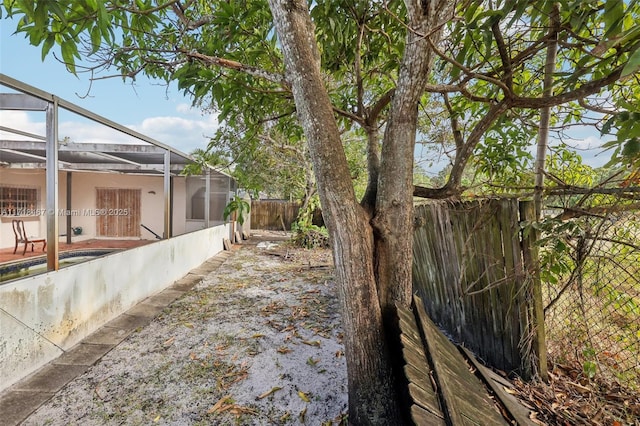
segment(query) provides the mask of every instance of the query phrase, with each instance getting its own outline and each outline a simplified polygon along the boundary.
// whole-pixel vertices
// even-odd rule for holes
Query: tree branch
[[[487,113],[475,126],[461,149],[456,152],[456,157],[446,186],[449,186],[453,189],[459,188],[461,181],[463,171],[476,146],[485,133],[490,127],[509,107],[509,103],[505,100],[492,105]]]
[[[364,24],[359,22],[360,29],[358,32],[358,36],[356,41],[355,52],[355,57],[354,70],[356,82],[357,94],[357,109],[358,115],[362,116],[364,113],[364,92],[362,75],[361,70],[361,51],[364,34]]]
[[[431,199],[438,199],[459,198],[461,193],[466,189],[464,188],[453,188],[448,184],[440,188],[430,188],[419,186],[414,186],[413,196],[422,198]]]
[[[551,188],[544,190],[545,194],[551,196],[574,195],[591,194],[614,195],[622,198],[635,199],[640,199],[640,187],[630,187],[608,188],[585,188],[572,186],[568,186],[563,188]]]
[[[463,150],[464,142],[462,134],[460,129],[458,120],[457,115],[453,110],[448,97],[446,93],[443,96],[445,106],[449,114],[450,120],[453,136],[457,151]]]
[[[178,1],[177,4],[172,4],[172,8],[174,12],[186,29],[187,31],[191,31],[208,24],[213,20],[213,16],[206,16],[202,18],[197,21],[192,21],[185,16],[183,12],[186,8],[181,7],[180,3]]]
[[[367,114],[366,121],[371,124],[377,121],[379,116],[382,111],[391,101],[395,92],[395,88],[391,89],[381,96],[375,104],[371,107]]]
[[[290,86],[283,74],[272,73],[262,69],[244,64],[236,61],[218,57],[206,55],[195,51],[187,51],[180,49],[179,51],[188,57],[199,61],[205,64],[210,65],[217,66],[228,69],[240,71],[245,73],[280,85],[284,88],[290,90]]]
[[[365,122],[364,118],[356,114],[339,108],[334,105],[333,107],[333,111],[337,114],[352,121],[357,123],[362,126],[364,126]]]
[[[631,211],[640,209],[640,202],[630,204],[607,206],[600,206],[587,208],[559,207],[549,206],[552,208],[561,208],[565,211],[555,218],[562,221],[583,216],[594,216],[604,218],[603,216],[607,214],[626,211]]]
[[[179,3],[179,0],[170,0],[164,3],[152,8],[142,10],[138,8],[134,8],[122,7],[117,9],[123,10],[130,13],[138,15],[150,15],[165,8],[169,7],[173,8],[177,4]]]
[[[456,60],[448,56],[443,52],[427,37],[426,38],[435,54],[445,61],[460,69],[463,73],[473,78],[477,78],[488,82],[493,84],[501,88],[504,93],[508,96],[511,92],[509,88],[505,83],[498,79],[479,73],[473,71],[467,67]]]
[[[507,95],[511,94],[513,91],[513,72],[512,67],[511,60],[505,45],[504,39],[499,26],[500,22],[499,20],[496,20],[492,26],[492,30],[498,49],[503,67],[504,73],[505,84],[508,90]]]
[[[607,115],[615,114],[618,111],[608,109],[601,107],[589,104],[584,98],[578,99],[578,101],[580,106],[590,111]]]
[[[620,77],[623,66],[619,66],[606,76],[596,80],[590,81],[584,84],[579,88],[574,90],[550,97],[534,98],[514,96],[511,100],[510,106],[515,108],[538,109],[545,107],[551,107],[561,105],[573,101],[586,98],[588,96],[599,92],[604,87],[616,82]]]
[[[464,97],[473,101],[488,103],[495,100],[492,98],[479,96],[475,95],[470,92],[466,88],[464,84],[457,85],[451,84],[428,84],[424,86],[426,92],[435,93],[439,93],[443,94],[448,93],[461,93]]]

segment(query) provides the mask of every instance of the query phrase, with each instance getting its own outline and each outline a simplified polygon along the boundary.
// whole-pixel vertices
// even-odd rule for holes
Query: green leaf
[[[585,361],[583,365],[583,371],[585,374],[589,379],[593,379],[595,376],[597,372],[597,365],[595,362],[591,361]]]
[[[52,1],[54,2],[49,2],[49,7],[50,5],[51,10],[58,18],[62,22],[66,25],[67,21],[64,10],[62,9],[57,1]]]
[[[623,156],[632,158],[640,155],[640,139],[634,138],[629,140],[625,143],[621,153]]]
[[[617,115],[614,115],[606,121],[602,127],[601,131],[601,135],[604,135],[610,133],[612,126],[615,124]]]
[[[94,25],[91,29],[91,42],[92,46],[91,53],[96,53],[99,48],[101,44],[102,37],[100,28]]]
[[[251,208],[250,204],[238,196],[235,196],[233,200],[228,203],[223,212],[224,221],[226,220],[234,213],[236,213],[236,219],[240,225],[243,225],[245,220],[245,214],[249,213]]]
[[[509,28],[511,28],[522,15],[527,7],[528,6],[528,2],[519,2],[517,6],[516,10],[512,15],[511,19],[507,26]]]
[[[54,44],[55,42],[55,36],[51,34],[46,38],[46,39],[44,43],[43,44],[41,55],[41,60],[43,61]]]
[[[482,3],[483,2],[471,2],[465,12],[464,15],[465,20],[470,23],[474,21],[473,17],[474,18],[479,7]]]
[[[48,10],[46,7],[48,2],[37,2],[33,17],[34,24],[36,28],[41,29],[48,27],[48,15],[47,17]],[[39,41],[35,44],[39,44],[40,40]]]
[[[607,0],[605,4],[603,18],[605,24],[606,32],[604,37],[607,38],[617,35],[622,29],[622,24],[624,16],[624,2],[621,0]]]
[[[623,69],[621,75],[621,79],[635,73],[640,69],[640,47],[638,47],[631,55],[628,61]]]
[[[75,59],[74,57],[77,53],[77,46],[73,40],[66,40],[61,43],[61,52],[63,60],[68,70],[76,76],[75,63]]]

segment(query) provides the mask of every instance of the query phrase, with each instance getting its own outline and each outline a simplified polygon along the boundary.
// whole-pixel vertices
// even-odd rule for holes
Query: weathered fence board
[[[436,426],[445,425],[444,414],[440,406],[438,394],[431,380],[431,369],[425,352],[423,343],[414,314],[406,308],[398,306],[397,311],[400,325],[403,357],[405,361],[404,372],[409,383],[408,388],[412,402],[410,407],[412,418],[417,425],[431,425]]]
[[[279,230],[291,230],[291,225],[296,219],[300,208],[300,204],[296,202],[291,202],[284,200],[252,200],[251,207],[251,229]]]
[[[466,425],[470,424],[485,425],[508,425],[498,408],[490,397],[488,391],[482,383],[470,370],[465,359],[452,342],[444,335],[438,329],[429,318],[420,297],[414,296],[414,308],[417,314],[418,324],[424,335],[424,346],[427,350],[431,359],[435,378],[444,406],[445,417],[450,425]]]
[[[467,348],[461,348],[467,359],[471,362],[473,366],[483,378],[485,382],[512,417],[519,426],[534,426],[535,424],[531,419],[532,411],[521,404],[519,400],[513,395],[503,389],[508,389],[514,393],[514,388],[512,383],[504,379],[493,372],[477,361],[474,355]]]
[[[482,365],[468,349],[454,345],[430,319],[419,296],[414,296],[411,309],[396,305],[402,348],[405,378],[408,382],[409,401],[407,406],[410,412],[413,423],[418,426],[436,426],[503,425],[534,426],[530,419],[531,410],[523,406],[515,397],[503,389],[514,387],[511,383],[496,374]]]
[[[452,336],[455,341],[463,343],[491,365],[509,372],[516,372],[527,379],[538,368],[531,364],[538,358],[532,355],[531,337],[535,330],[533,318],[531,274],[524,273],[529,267],[524,265],[518,200],[513,199],[501,199],[464,202],[434,201],[416,206],[417,227],[414,233],[414,255],[413,272],[414,290],[421,298],[430,317]]]
[[[421,326],[425,333],[426,344],[432,357],[438,383],[451,424],[456,425],[476,424],[507,425],[507,423],[494,405],[482,383],[470,372],[464,359],[453,344],[442,334],[438,330],[428,317],[421,301],[416,300],[416,305]]]

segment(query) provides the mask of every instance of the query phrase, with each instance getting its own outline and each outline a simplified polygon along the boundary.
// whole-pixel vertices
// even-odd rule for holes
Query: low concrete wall
[[[212,256],[223,250],[223,239],[229,236],[229,224],[215,227],[183,235],[63,268],[58,271],[45,273],[0,285],[0,391],[8,387],[57,357],[103,325],[146,298],[164,289]]]

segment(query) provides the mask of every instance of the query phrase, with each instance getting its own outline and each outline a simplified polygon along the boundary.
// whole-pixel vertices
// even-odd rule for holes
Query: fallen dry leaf
[[[305,402],[310,402],[310,400],[308,396],[303,392],[302,391],[298,391],[298,396]]]
[[[276,386],[270,390],[262,394],[257,397],[258,400],[262,399],[282,389],[282,387]]]
[[[284,423],[288,421],[290,419],[291,415],[289,412],[287,412],[281,416],[280,419],[281,422]]]
[[[237,405],[233,405],[229,410],[229,412],[234,414],[237,416],[239,416],[243,414],[248,414],[255,415],[259,413],[255,410],[250,408]]]
[[[207,411],[207,414],[211,414],[213,413],[220,412],[223,408],[225,405],[229,405],[229,403],[233,401],[232,397],[231,395],[227,395],[221,399],[212,407]]]
[[[518,393],[517,391],[509,387],[505,386],[503,386],[503,390],[507,393],[514,395],[517,395]]]
[[[289,353],[293,351],[292,350],[285,346],[280,346],[282,347],[277,348],[277,352],[283,354]]]

